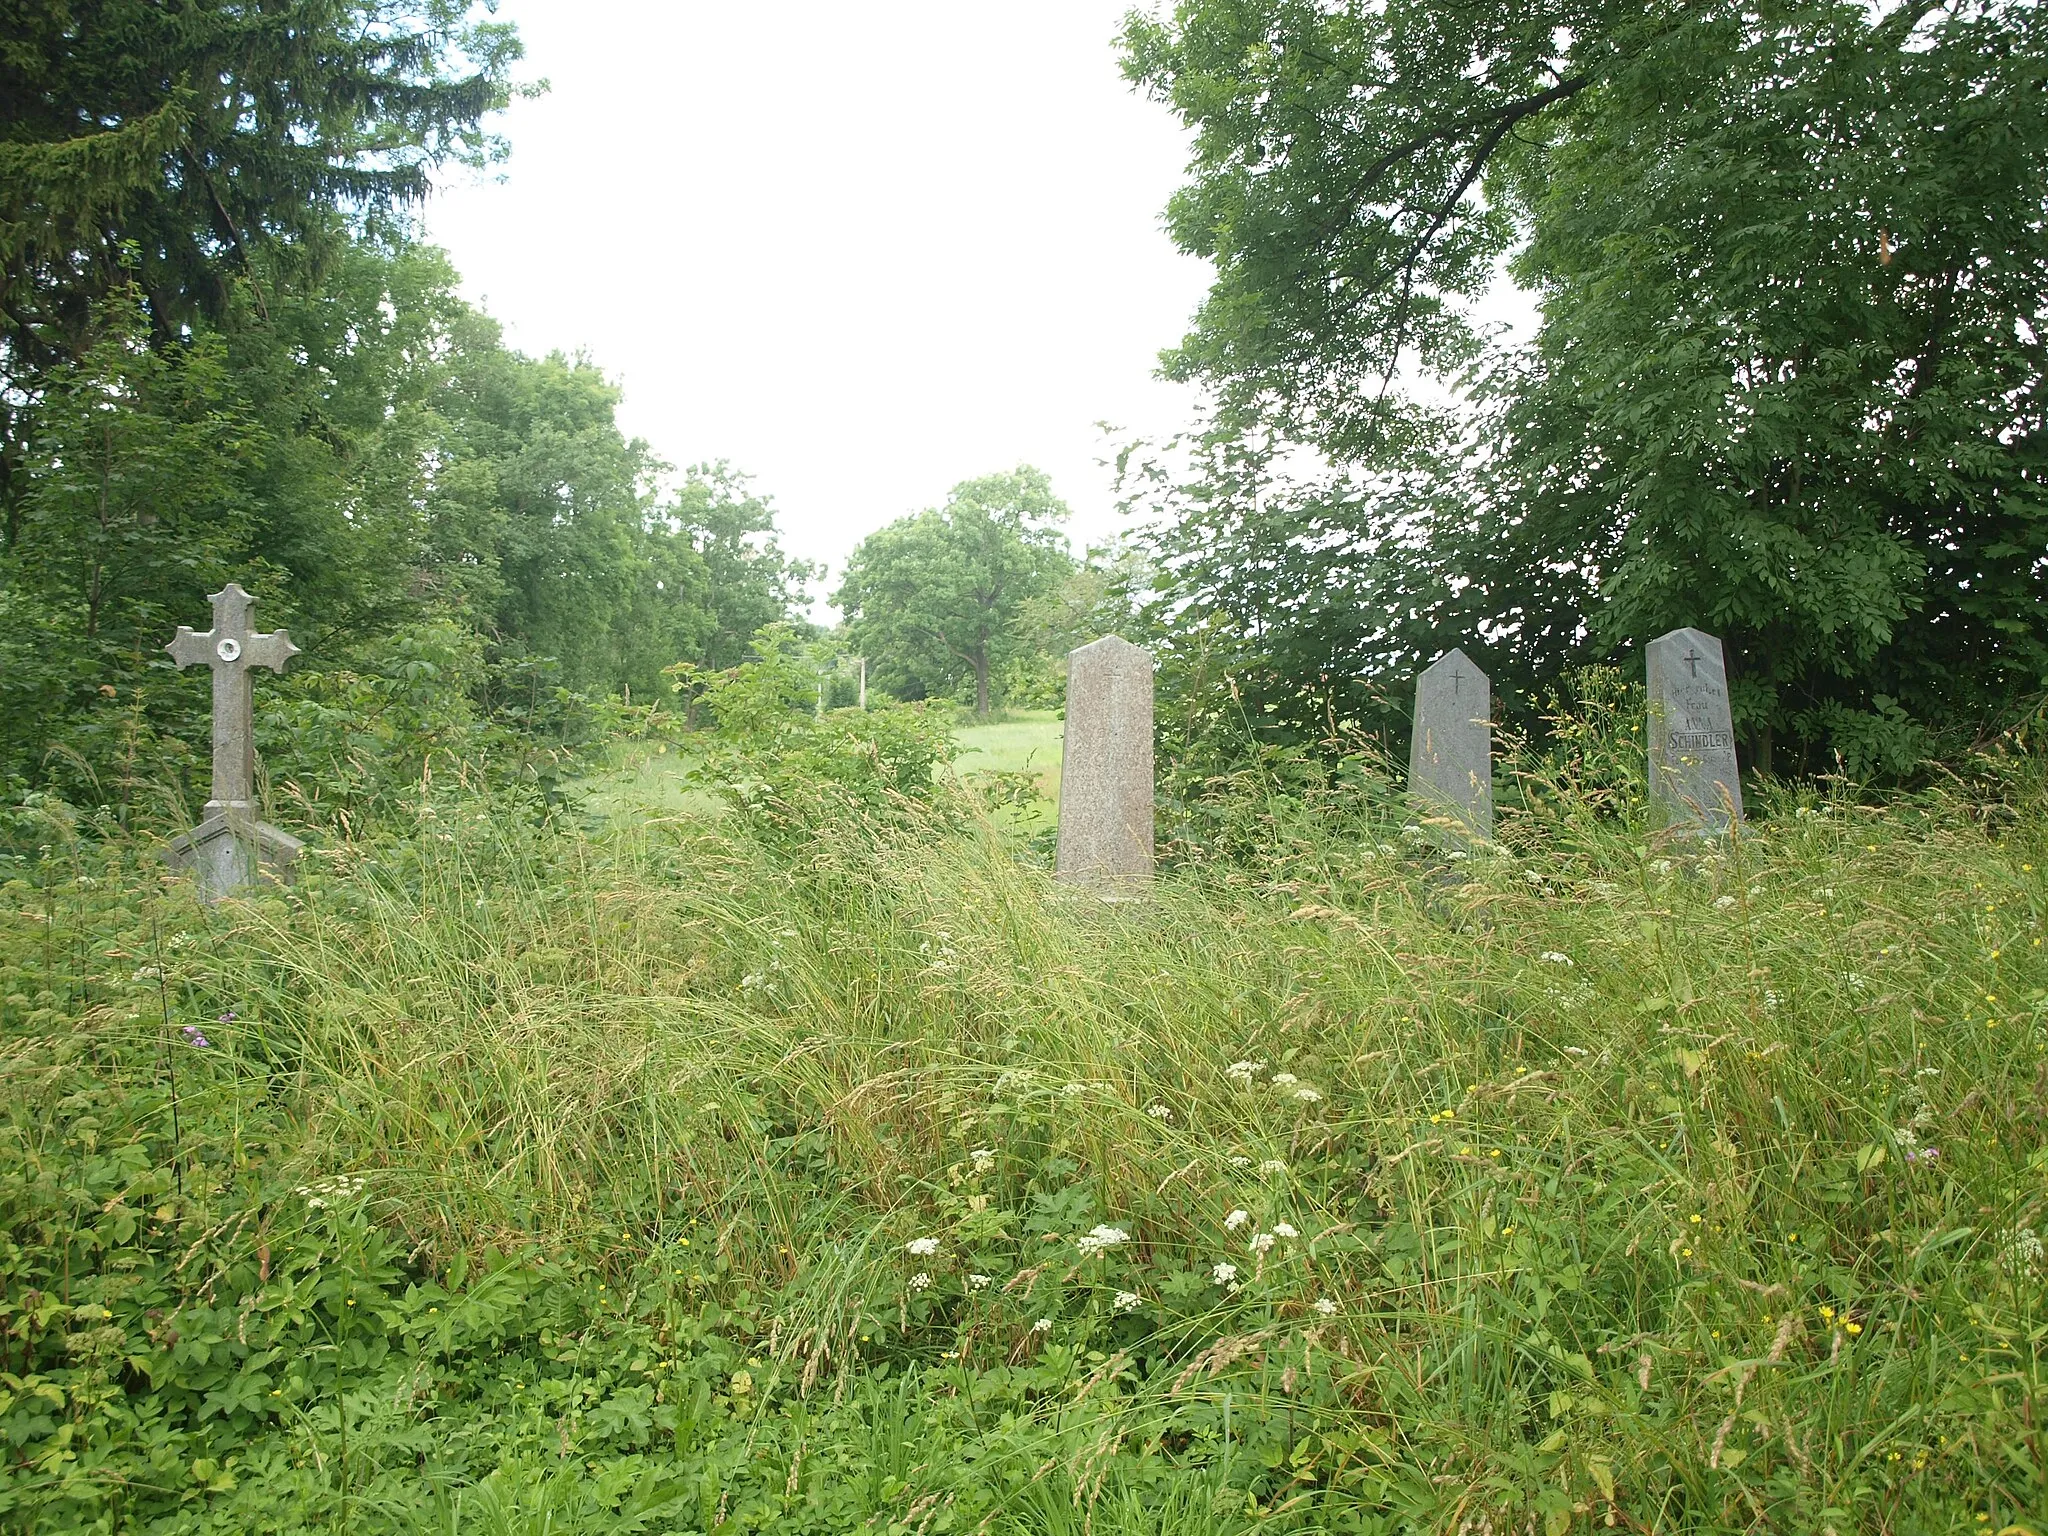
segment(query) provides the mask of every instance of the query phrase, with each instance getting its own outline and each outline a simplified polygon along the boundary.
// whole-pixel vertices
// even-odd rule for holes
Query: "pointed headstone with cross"
[[[213,671],[213,772],[211,793],[200,824],[172,841],[165,853],[171,865],[197,875],[203,898],[212,901],[256,880],[260,872],[284,876],[303,848],[300,841],[258,819],[254,801],[253,668],[263,666],[281,673],[287,661],[299,652],[285,631],[257,633],[249,625],[255,599],[233,582],[211,597],[214,626],[202,634],[182,625],[166,648],[179,668],[206,663]]]
[[[1418,675],[1408,787],[1423,809],[1455,819],[1461,830],[1460,841],[1473,837],[1490,842],[1493,828],[1491,756],[1491,703],[1489,678],[1455,647]]]
[[[1646,648],[1646,677],[1649,704],[1648,759],[1650,797],[1671,829],[1700,833],[1722,833],[1744,818],[1724,654],[1720,639],[1691,628],[1680,628],[1651,641]]]

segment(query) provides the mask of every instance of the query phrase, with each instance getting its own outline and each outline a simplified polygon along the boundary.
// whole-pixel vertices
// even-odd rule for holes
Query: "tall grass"
[[[649,821],[588,839],[515,832],[476,810],[444,812],[400,862],[362,852],[300,900],[247,910],[220,937],[220,976],[252,1021],[247,1047],[295,1073],[306,1171],[370,1171],[382,1213],[443,1256],[532,1233],[605,1251],[623,1277],[697,1224],[701,1294],[759,1296],[772,1347],[806,1390],[881,1356],[990,1371],[1067,1347],[1074,1379],[1036,1411],[1089,1423],[1065,1478],[1067,1508],[1092,1507],[1149,1461],[1243,1489],[1253,1507],[1328,1522],[1343,1505],[1449,1527],[1602,1519],[1662,1530],[1752,1527],[1935,1529],[2040,1510],[2048,1483],[2035,1426],[2041,1383],[2042,1088],[2048,1081],[2040,799],[1992,829],[1954,794],[1901,804],[1790,803],[1727,846],[1659,844],[1584,815],[1522,822],[1498,854],[1443,862],[1411,837],[1322,848],[1260,882],[1181,871],[1144,902],[1107,905],[1057,888],[990,826],[890,835],[826,827],[795,857],[693,820]],[[1100,1224],[1130,1235],[1088,1255],[1074,1241]],[[1260,1466],[1223,1467],[1242,1441]]]
[[[715,1399],[795,1444],[782,1511],[739,1520],[723,1473],[649,1529],[800,1529],[802,1462],[826,1418],[876,1529],[1017,1531],[1864,1530],[2044,1529],[2042,1235],[2048,1080],[2048,802],[2025,770],[1990,797],[1957,787],[1887,804],[1786,796],[1728,844],[1662,842],[1610,816],[1564,777],[1531,784],[1497,851],[1447,858],[1399,821],[1271,824],[1266,863],[1180,867],[1147,900],[1109,904],[1057,887],[985,816],[888,829],[825,825],[797,846],[753,842],[740,819],[652,818],[581,832],[534,826],[462,797],[424,806],[415,838],[336,851],[296,894],[205,914],[150,897],[183,940],[168,968],[230,1011],[209,1064],[292,1116],[263,1152],[270,1188],[362,1174],[373,1218],[452,1291],[494,1251],[580,1255],[673,1337],[688,1315],[730,1334],[758,1374]],[[143,1062],[146,1043],[102,1009],[105,1059]],[[471,1497],[468,1528],[513,1529],[497,1503],[496,1482]],[[39,929],[23,902],[21,968]]]

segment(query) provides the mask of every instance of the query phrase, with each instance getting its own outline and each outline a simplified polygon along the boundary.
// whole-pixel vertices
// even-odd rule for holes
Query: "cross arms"
[[[239,661],[252,666],[264,666],[281,673],[290,658],[300,653],[286,631],[220,636],[217,629],[201,633],[182,625],[166,648],[179,668],[200,664],[229,664]]]

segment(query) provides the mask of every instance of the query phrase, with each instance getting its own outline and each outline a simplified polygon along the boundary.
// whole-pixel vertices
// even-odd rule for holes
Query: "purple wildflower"
[[[197,1048],[203,1049],[210,1048],[210,1043],[201,1031],[198,1026],[191,1024],[182,1025],[182,1032],[190,1044]]]
[[[1909,1159],[1925,1162],[1930,1162],[1939,1158],[1940,1152],[1938,1148],[1929,1146],[1920,1148],[1908,1154]]]
[[[231,1008],[218,1016],[217,1023],[226,1024],[233,1022],[237,1017],[236,1013]]]

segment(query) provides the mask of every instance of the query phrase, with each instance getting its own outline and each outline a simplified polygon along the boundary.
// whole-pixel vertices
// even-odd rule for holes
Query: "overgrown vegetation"
[[[1237,683],[1261,740],[1312,740],[1329,712],[1400,732],[1409,678],[1446,648],[1464,646],[1523,720],[1566,667],[1627,656],[1662,631],[1695,624],[1725,641],[1744,757],[1765,770],[1909,778],[1924,758],[1967,753],[2048,691],[2048,525],[2042,495],[2042,308],[2048,293],[2048,120],[2039,109],[2048,60],[2038,9],[2020,0],[1770,0],[1541,0],[1513,7],[1305,0],[1181,0],[1128,20],[1125,69],[1194,135],[1188,178],[1167,212],[1176,242],[1215,267],[1211,293],[1166,368],[1209,387],[1217,411],[1188,456],[1134,454],[1131,497],[1159,517],[1158,550],[1171,619],[1161,639]],[[1523,338],[1490,333],[1504,276],[1533,314]]]
[[[1177,1532],[1648,1529],[2028,1530],[2048,1491],[2039,1445],[2048,1059],[2048,809],[2036,760],[1987,759],[1971,781],[1885,806],[1789,795],[1731,845],[1645,843],[1617,741],[1593,714],[1555,762],[1524,761],[1498,855],[1441,861],[1370,781],[1318,822],[1244,779],[1212,785],[1207,814],[1262,858],[1187,856],[1148,903],[1106,906],[1062,893],[968,802],[878,822],[830,801],[800,836],[756,837],[749,817],[541,823],[433,778],[404,840],[333,846],[299,889],[207,912],[122,850],[43,826],[46,852],[16,866],[4,928],[2,1507],[11,1529]]]

